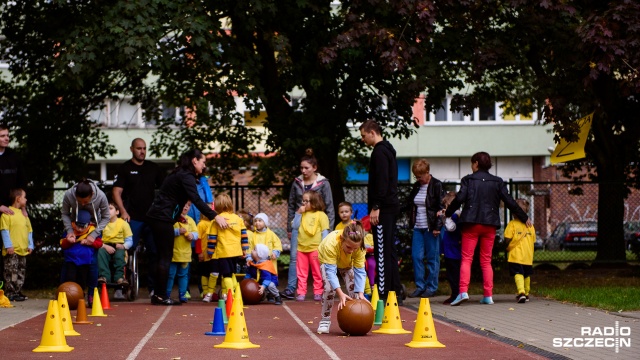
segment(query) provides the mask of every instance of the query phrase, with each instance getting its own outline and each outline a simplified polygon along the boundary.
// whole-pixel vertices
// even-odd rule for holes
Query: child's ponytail
[[[352,220],[343,230],[342,235],[341,235],[343,239],[348,239],[355,243],[360,243],[360,248],[364,250],[365,246],[364,242],[365,232],[361,221],[357,220]]]

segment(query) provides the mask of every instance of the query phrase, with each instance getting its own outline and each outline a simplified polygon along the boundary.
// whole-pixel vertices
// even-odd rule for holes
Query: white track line
[[[134,360],[139,354],[143,348],[156,331],[161,324],[166,318],[168,314],[171,309],[171,306],[168,306],[164,312],[154,325],[145,336],[140,341],[127,358],[127,360]]]
[[[308,328],[301,319],[297,317],[295,313],[283,302],[282,306],[306,333],[328,354],[331,359],[336,360],[340,360],[336,353],[332,351],[332,349],[326,344],[314,333]]]

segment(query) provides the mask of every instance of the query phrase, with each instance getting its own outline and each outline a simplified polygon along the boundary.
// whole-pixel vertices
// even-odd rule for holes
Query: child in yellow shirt
[[[516,299],[518,303],[524,303],[529,300],[530,282],[530,278],[533,272],[532,262],[533,263],[534,246],[536,239],[534,226],[528,227],[518,219],[514,217],[508,224],[504,232],[505,241],[508,243],[507,247],[508,255],[508,263],[510,275],[514,277],[517,289],[517,294]],[[529,213],[529,202],[525,199],[517,199],[516,202],[525,213]]]
[[[318,257],[318,247],[321,241],[329,233],[329,219],[325,212],[325,204],[320,194],[313,191],[306,191],[303,195],[302,205],[296,212],[292,225],[294,228],[298,228],[298,240],[296,269],[298,282],[297,294],[296,301],[304,301],[306,296],[308,275],[310,268],[313,276],[313,283],[314,301],[322,301],[323,286]]]
[[[187,215],[191,206],[191,202],[187,201],[181,214],[179,221],[174,224],[174,243],[172,259],[169,269],[166,295],[169,299],[173,287],[174,281],[177,277],[179,300],[182,304],[188,301],[186,294],[188,287],[188,282],[189,278],[188,273],[192,252],[191,242],[198,240],[198,231],[194,220]]]
[[[320,320],[317,333],[329,333],[331,314],[336,293],[339,299],[338,309],[342,308],[346,301],[354,298],[365,299],[364,288],[366,278],[365,265],[365,249],[364,240],[365,232],[360,221],[353,221],[343,229],[334,231],[324,238],[318,248],[318,255],[321,266],[323,286],[321,320]],[[343,292],[339,284],[338,273],[343,278],[348,295]]]
[[[34,248],[31,223],[28,217],[23,214],[22,209],[26,207],[27,200],[26,193],[23,189],[14,189],[10,191],[10,197],[12,204],[9,208],[13,213],[13,215],[3,214],[0,219],[0,230],[3,246],[2,253],[4,260],[4,276],[6,288],[5,287],[6,296],[13,301],[23,301],[28,298],[21,293],[21,289],[24,284],[26,273],[26,257],[31,254]]]
[[[129,285],[124,276],[124,268],[126,265],[125,252],[132,246],[133,242],[132,238],[133,236],[131,229],[128,223],[119,217],[119,212],[118,208],[114,202],[109,202],[109,222],[105,227],[102,233],[102,239],[103,245],[98,251],[98,264],[99,272],[98,283],[112,282],[111,274],[110,263],[114,262],[114,272],[113,277],[118,285]]]
[[[219,194],[215,199],[215,207],[218,212],[226,221],[229,227],[225,229],[221,229],[215,221],[212,221],[208,236],[207,245],[206,250],[210,256],[214,256],[215,265],[219,271],[223,278],[222,285],[222,295],[226,298],[227,292],[230,288],[233,292],[233,282],[231,277],[235,271],[239,261],[243,261],[249,247],[246,227],[243,220],[233,212],[233,204],[228,194]]]

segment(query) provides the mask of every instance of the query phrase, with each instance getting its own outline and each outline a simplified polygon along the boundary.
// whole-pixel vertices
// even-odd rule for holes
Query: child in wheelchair
[[[110,216],[108,224],[103,231],[102,236],[102,246],[98,251],[98,265],[99,271],[98,284],[106,283],[115,284],[118,286],[114,294],[114,299],[126,299],[122,293],[122,287],[129,285],[125,277],[126,255],[127,251],[133,244],[131,228],[128,223],[119,217],[119,211],[114,202],[109,202],[109,212]],[[111,270],[113,265],[113,275]]]

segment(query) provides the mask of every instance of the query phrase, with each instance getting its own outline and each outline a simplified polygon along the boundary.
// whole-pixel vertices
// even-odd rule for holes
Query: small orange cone
[[[111,309],[109,300],[108,291],[106,285],[106,283],[102,283],[102,287],[100,297],[100,301],[102,305],[102,309],[105,310],[109,310]]]
[[[430,303],[428,298],[422,298],[419,309],[411,343],[404,344],[407,346],[414,348],[444,348],[446,346],[439,342],[437,339],[433,318],[430,307]]]
[[[384,310],[384,315],[381,327],[377,330],[372,331],[373,333],[390,334],[407,334],[412,332],[403,329],[396,296],[395,291],[388,291],[387,301]]]
[[[69,309],[69,307],[66,296],[66,292],[58,292],[58,298],[59,314],[65,336],[79,336],[82,335],[74,330]]]
[[[234,302],[233,294],[231,289],[229,289],[228,292],[226,302],[226,308],[227,318],[229,318],[233,307],[233,300]]]
[[[229,317],[229,322],[227,326],[225,338],[223,343],[214,346],[214,348],[244,349],[253,348],[259,348],[260,346],[250,342],[243,310],[241,302],[235,300],[233,306],[233,308]]]
[[[40,345],[31,351],[36,352],[71,352],[74,348],[67,345],[66,340],[59,315],[59,308],[57,300],[50,300],[42,334]]]
[[[87,324],[93,324],[93,322],[92,321],[88,321],[87,316],[85,300],[83,299],[79,299],[77,308],[76,319],[73,323],[74,324],[86,325]]]
[[[104,312],[102,307],[99,295],[98,290],[97,288],[94,288],[94,292],[92,310],[90,317],[107,317],[107,316]]]

